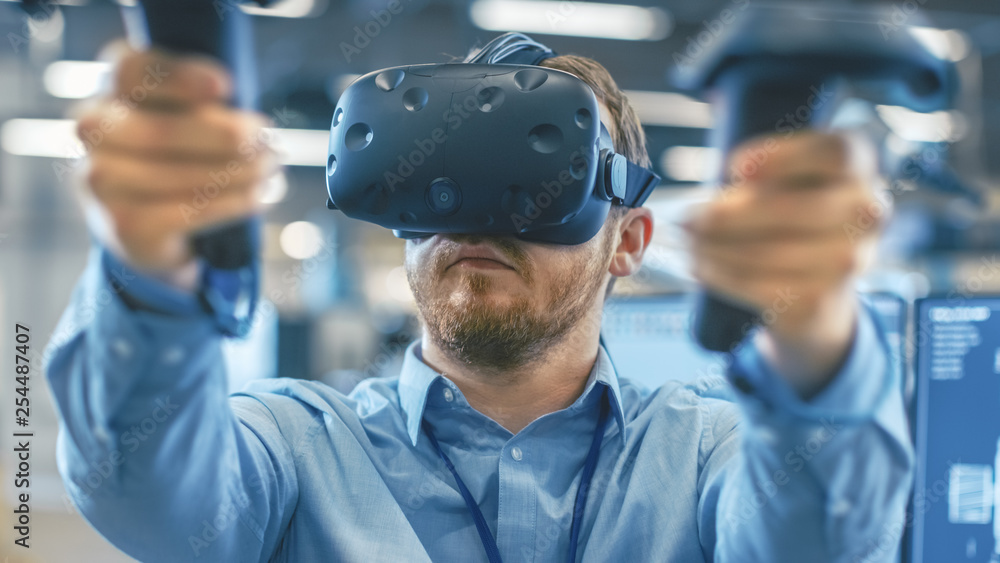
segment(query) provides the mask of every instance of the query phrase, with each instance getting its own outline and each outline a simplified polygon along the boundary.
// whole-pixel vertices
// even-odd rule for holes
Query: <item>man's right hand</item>
[[[139,53],[129,52],[117,63],[111,94],[99,100],[79,117],[78,134],[91,156],[85,191],[102,217],[98,235],[100,241],[136,269],[185,290],[195,290],[197,268],[188,242],[192,233],[252,215],[260,210],[260,189],[277,170],[277,158],[267,145],[266,119],[261,115],[228,107],[232,84],[227,72],[217,64],[203,58],[178,58],[151,51]]]

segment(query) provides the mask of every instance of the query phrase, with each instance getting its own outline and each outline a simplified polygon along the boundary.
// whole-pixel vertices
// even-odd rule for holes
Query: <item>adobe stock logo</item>
[[[346,62],[350,63],[353,57],[360,54],[372,41],[376,37],[392,22],[393,16],[400,14],[405,9],[400,0],[390,0],[387,4],[385,9],[369,11],[372,19],[364,24],[353,28],[355,34],[351,43],[343,41],[339,44]]]

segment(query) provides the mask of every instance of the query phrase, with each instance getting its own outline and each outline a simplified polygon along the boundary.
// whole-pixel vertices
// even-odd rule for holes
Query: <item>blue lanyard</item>
[[[569,552],[567,558],[568,563],[575,563],[580,527],[590,485],[598,460],[600,448],[608,421],[610,407],[606,386],[601,399],[601,408],[598,422],[586,460],[576,496],[571,527]],[[460,492],[472,516],[490,563],[503,563],[496,541],[489,529],[483,514],[452,463],[438,443],[426,418],[422,425],[434,448],[454,477]]]

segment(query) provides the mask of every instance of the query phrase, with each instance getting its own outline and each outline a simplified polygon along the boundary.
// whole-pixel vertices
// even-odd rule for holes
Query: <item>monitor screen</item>
[[[690,325],[694,294],[666,294],[654,296],[632,297],[615,297],[609,300],[605,307],[602,331],[606,346],[619,375],[650,388],[658,387],[668,380],[688,380],[707,375],[724,375],[727,364],[725,355],[705,351],[691,338]],[[902,336],[905,325],[905,303],[900,297],[886,293],[874,293],[866,295],[881,320],[894,354],[897,367],[902,365]]]
[[[606,347],[619,376],[624,377],[651,389],[657,388],[669,380],[690,380],[705,375],[724,375],[726,366],[725,355],[705,351],[695,343],[689,331],[694,296],[685,294],[669,294],[647,297],[617,297],[610,299],[605,306],[602,324],[602,333]]]
[[[994,514],[1000,503],[1000,487],[995,486],[1000,459],[1000,298],[972,298],[926,299],[918,301],[916,308],[916,390],[915,429],[917,460],[916,483],[912,510],[911,559],[914,563],[934,563],[942,561],[1000,562],[1000,523]]]

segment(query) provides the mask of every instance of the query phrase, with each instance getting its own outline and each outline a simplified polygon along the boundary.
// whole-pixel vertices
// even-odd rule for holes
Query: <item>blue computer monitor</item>
[[[914,423],[917,457],[916,483],[911,518],[910,562],[916,563],[1000,561],[1000,521],[996,518],[1000,505],[1000,488],[996,482],[1000,460],[1000,297],[951,298],[920,299],[915,306],[916,386]]]
[[[707,375],[724,375],[727,367],[726,355],[704,351],[691,337],[690,324],[694,303],[692,294],[664,294],[638,297],[615,297],[609,300],[605,307],[602,332],[606,346],[619,375],[653,389],[670,380],[688,380]],[[898,366],[902,366],[902,344],[906,318],[904,301],[897,296],[886,293],[865,294],[882,322]]]
[[[605,305],[602,329],[605,345],[619,375],[651,389],[657,388],[669,380],[690,380],[703,375],[725,375],[726,359],[722,354],[708,352],[698,346],[690,335],[690,323],[693,306],[692,296],[685,294],[667,294],[641,297],[614,297]]]

